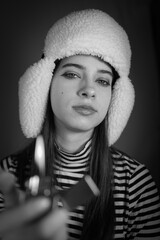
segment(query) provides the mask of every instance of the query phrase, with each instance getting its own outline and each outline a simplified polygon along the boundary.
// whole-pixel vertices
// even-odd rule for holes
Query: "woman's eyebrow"
[[[62,68],[69,67],[75,67],[79,69],[86,70],[86,67],[82,65],[73,63],[67,63],[63,65],[62,64]],[[113,74],[112,71],[108,70],[100,69],[96,71],[99,73],[106,74],[107,74],[111,75],[113,78]]]
[[[105,69],[101,70],[96,71],[99,73],[108,74],[112,76],[113,78],[113,74],[112,71],[108,70],[103,70]]]
[[[79,64],[71,63],[67,63],[63,65],[62,68],[69,67],[75,67],[81,69],[87,69],[85,67]]]

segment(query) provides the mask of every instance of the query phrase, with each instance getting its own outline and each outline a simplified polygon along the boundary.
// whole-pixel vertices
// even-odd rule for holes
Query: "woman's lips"
[[[84,116],[87,116],[92,115],[97,112],[93,107],[85,105],[80,105],[76,106],[73,106],[73,109],[78,113]]]

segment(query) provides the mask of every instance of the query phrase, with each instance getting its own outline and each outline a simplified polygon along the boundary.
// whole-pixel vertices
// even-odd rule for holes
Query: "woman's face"
[[[85,55],[75,55],[61,60],[60,64],[55,72],[52,80],[51,89],[51,104],[52,108],[55,118],[55,126],[65,130],[73,131],[75,132],[92,131],[96,126],[100,124],[105,117],[107,113],[109,106],[111,98],[111,90],[112,80],[113,76],[111,67],[106,63],[96,57]]]

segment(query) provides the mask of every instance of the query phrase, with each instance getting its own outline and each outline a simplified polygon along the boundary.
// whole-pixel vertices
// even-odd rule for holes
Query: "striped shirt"
[[[119,240],[125,239],[134,240],[160,240],[160,202],[158,192],[154,182],[149,172],[144,165],[131,158],[115,148],[110,148],[113,161],[114,179],[114,189],[115,219],[115,230],[114,239]],[[89,166],[90,140],[81,151],[75,154],[69,154],[57,148],[56,159],[54,169],[58,182],[57,189],[65,189],[69,188],[80,180],[88,170]],[[84,207],[79,205],[76,209],[69,213],[68,225],[69,239],[75,240],[80,238],[83,226]],[[1,160],[1,166],[4,170],[9,171],[15,175],[17,175],[17,161],[11,157]],[[3,197],[1,194],[0,203],[0,209],[4,207]],[[26,169],[30,168],[26,165]]]
[[[89,158],[91,146],[91,140],[86,143],[86,144],[84,148],[79,152],[75,154],[67,153],[62,150],[59,149],[57,145],[56,146],[57,152],[56,150],[55,172],[57,180],[59,184],[58,188],[61,189],[67,189],[78,182],[85,175],[89,168]],[[75,210],[71,212],[71,210],[69,213],[68,224],[68,233],[71,240],[80,239],[81,234],[83,225],[84,207],[82,206],[78,206]]]

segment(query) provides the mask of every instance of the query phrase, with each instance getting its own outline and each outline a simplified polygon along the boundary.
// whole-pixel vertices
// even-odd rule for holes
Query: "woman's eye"
[[[109,80],[99,79],[96,81],[101,85],[105,87],[110,86],[111,85]]]
[[[68,79],[74,79],[80,77],[76,74],[71,72],[67,72],[61,75]]]

